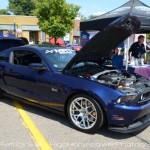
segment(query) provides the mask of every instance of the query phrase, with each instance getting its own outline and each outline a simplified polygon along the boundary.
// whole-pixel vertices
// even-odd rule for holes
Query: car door
[[[62,92],[60,92],[62,88],[62,86],[57,82],[57,78],[54,73],[51,72],[46,66],[42,69],[41,70],[35,69],[31,69],[28,64],[35,63],[41,63],[45,64],[43,59],[42,61],[41,57],[35,53],[28,50],[23,50],[25,49],[18,50],[18,47],[17,50],[14,50],[10,52],[10,63],[6,66],[7,69],[5,74],[4,79],[7,85],[9,93],[18,97],[24,98],[32,102],[40,103],[41,104],[50,107],[57,107],[64,106],[58,101],[58,97],[62,99]],[[36,59],[32,57],[34,56],[32,55],[36,56]]]
[[[43,71],[39,71],[36,77],[36,99],[42,104],[49,107],[57,109],[62,109],[64,105],[62,104],[64,103],[63,101],[65,96],[64,89],[65,85],[59,81],[61,81],[60,75],[53,73],[55,72],[51,72],[48,70]]]
[[[8,88],[8,92],[13,95],[24,98],[32,98],[30,97],[34,92],[34,87],[35,81],[36,83],[35,76],[36,72],[26,67],[18,66],[11,64],[12,65],[8,65],[4,78],[5,82],[6,83]]]
[[[7,92],[13,95],[23,98],[30,99],[34,99],[36,83],[36,79],[37,71],[30,68],[27,66],[31,63],[35,63],[35,61],[30,58],[35,53],[31,51],[23,49],[12,49],[14,50],[10,51],[10,58],[9,63],[6,64],[6,68],[4,76],[4,80],[7,86]]]

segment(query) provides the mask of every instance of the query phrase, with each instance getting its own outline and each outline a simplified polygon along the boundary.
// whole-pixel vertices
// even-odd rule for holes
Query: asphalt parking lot
[[[82,133],[72,128],[72,127],[68,120],[65,118],[56,114],[25,104],[19,103],[23,109],[23,110],[30,118],[33,124],[31,129],[30,130],[31,123],[28,124],[29,120],[26,121],[27,117],[23,118],[16,107],[14,100],[1,98],[0,101],[0,125],[1,123],[0,130],[0,150],[27,150],[31,150],[44,149],[43,147],[39,147],[39,141],[45,140],[48,145],[49,145],[49,149],[58,150],[92,150],[90,149],[96,150],[100,149],[109,150],[109,149],[114,150],[132,149],[133,150],[150,150],[150,127],[139,133],[129,134],[122,134],[108,131],[105,127],[94,134],[88,134]],[[36,126],[37,129],[40,133],[40,137],[36,131],[34,125]],[[34,128],[33,133],[30,131]],[[35,138],[38,137],[38,139]]]

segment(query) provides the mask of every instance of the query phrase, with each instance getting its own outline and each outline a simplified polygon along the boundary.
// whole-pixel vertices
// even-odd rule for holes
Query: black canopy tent
[[[140,19],[141,23],[141,27],[139,31],[141,33],[146,33],[150,32],[150,7],[138,0],[131,0],[129,1],[116,9],[115,9],[100,16],[96,18],[90,20],[84,21],[80,23],[80,30],[82,31],[86,31],[95,30],[99,31],[112,22],[118,18],[125,15],[133,16],[137,16]]]

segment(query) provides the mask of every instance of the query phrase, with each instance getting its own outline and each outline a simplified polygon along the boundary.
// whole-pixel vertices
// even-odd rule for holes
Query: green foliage
[[[10,14],[7,9],[0,9],[0,15],[10,15]]]
[[[35,0],[9,0],[9,4],[8,8],[10,11],[16,15],[24,15],[29,16],[34,14],[34,9],[35,11],[36,5]]]
[[[78,16],[81,20],[82,21],[88,20],[87,19],[87,17],[83,15],[82,15],[79,11]]]
[[[37,4],[37,8],[35,12],[36,15],[39,20],[39,23],[38,23],[42,31],[49,35],[50,36],[54,37],[56,42],[56,39],[60,37],[64,37],[66,34],[67,33],[71,31],[71,30],[74,26],[74,21],[73,21],[77,15],[80,8],[80,7],[75,5],[66,3],[66,1],[64,0],[39,0]]]
[[[91,15],[87,18],[89,19],[93,19],[99,16]]]

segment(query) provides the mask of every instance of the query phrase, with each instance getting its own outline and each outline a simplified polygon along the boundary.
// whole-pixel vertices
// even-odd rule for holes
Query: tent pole
[[[128,40],[128,44],[124,46],[126,47],[125,48],[126,60],[126,64],[125,67],[126,65],[125,70],[128,70],[128,54],[129,46],[129,41],[130,37],[128,37],[127,42]]]
[[[128,49],[127,51],[127,45],[125,45],[125,52],[126,56],[125,60],[126,58],[125,63],[125,70],[128,70],[128,51],[127,53]]]

